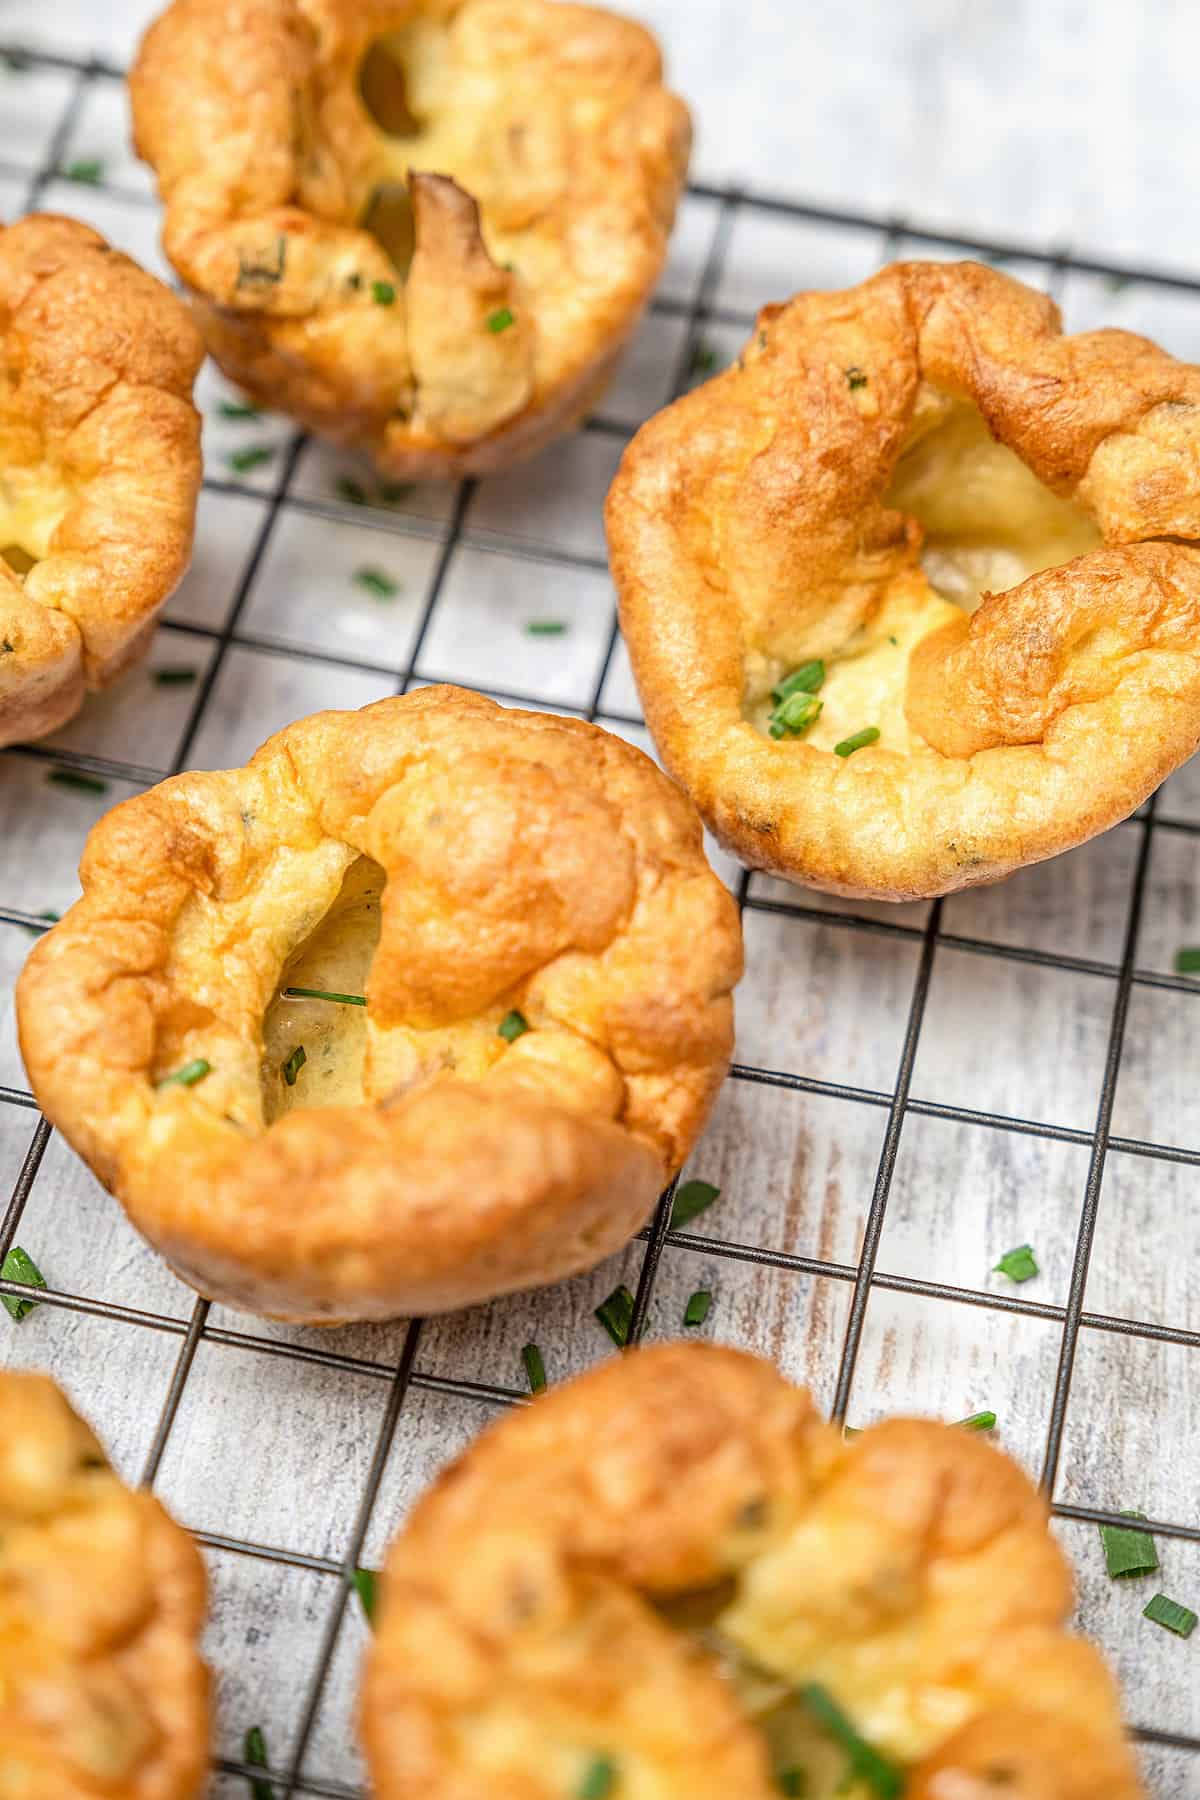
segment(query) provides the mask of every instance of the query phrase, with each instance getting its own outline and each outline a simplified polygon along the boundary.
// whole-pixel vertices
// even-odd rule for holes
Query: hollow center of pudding
[[[925,533],[921,565],[936,592],[971,613],[985,591],[1005,592],[1034,574],[1065,563],[1102,545],[1100,529],[1082,507],[1051,492],[1013,451],[994,439],[975,405],[931,390],[919,405],[910,436],[897,465],[885,504],[917,519]]]
[[[264,1117],[267,1124],[292,1109],[360,1104],[363,1099],[363,1071],[367,1042],[367,1013],[364,1001],[367,978],[380,935],[380,904],[386,877],[383,868],[364,855],[348,867],[338,895],[314,930],[292,955],[282,972],[277,993],[264,1014],[261,1080]],[[340,998],[299,997],[287,992],[299,988]]]
[[[14,573],[23,576],[39,561],[48,556],[53,533],[73,502],[72,492],[58,475],[48,469],[8,470],[0,467],[0,557]]]

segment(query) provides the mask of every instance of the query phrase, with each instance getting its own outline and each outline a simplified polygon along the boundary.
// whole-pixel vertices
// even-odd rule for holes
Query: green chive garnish
[[[850,1761],[849,1774],[864,1781],[883,1800],[898,1800],[903,1791],[905,1778],[902,1771],[862,1738],[827,1689],[816,1683],[803,1685],[798,1691],[799,1697],[822,1726],[846,1751]]]
[[[17,51],[12,51],[0,55],[0,67],[4,68],[7,73],[20,74],[28,73],[32,66],[31,59],[24,53]]]
[[[1142,1615],[1184,1639],[1189,1638],[1197,1623],[1197,1614],[1192,1610],[1159,1593],[1144,1608]]]
[[[497,1028],[497,1034],[510,1044],[530,1029],[528,1022],[520,1011],[514,1009],[509,1011],[501,1021]]]
[[[995,1266],[995,1272],[1002,1273],[1015,1282],[1021,1283],[1038,1275],[1040,1271],[1030,1245],[1024,1244],[1004,1254]]]
[[[363,566],[355,571],[353,579],[358,585],[377,598],[389,600],[395,597],[400,591],[400,585],[384,572],[376,567]]]
[[[881,735],[877,727],[866,727],[835,745],[834,753],[840,757],[848,757],[860,749],[876,742]]]
[[[997,1416],[994,1411],[986,1410],[975,1413],[953,1423],[960,1428],[983,1432],[993,1430],[997,1422]]]
[[[243,1761],[251,1767],[266,1768],[268,1764],[264,1735],[260,1727],[254,1726],[245,1733]],[[274,1800],[274,1793],[270,1782],[260,1778],[250,1778],[251,1800]]]
[[[382,280],[374,280],[371,284],[372,298],[377,305],[389,306],[394,303],[396,296],[396,289],[392,283]]]
[[[226,457],[227,465],[235,472],[244,473],[271,461],[275,455],[275,447],[266,445],[245,447],[230,454]]]
[[[156,1085],[160,1090],[169,1086],[176,1085],[191,1087],[203,1080],[211,1071],[211,1065],[206,1059],[198,1058],[187,1063],[177,1070],[159,1080]]]
[[[102,180],[104,172],[103,160],[98,159],[85,159],[71,162],[63,170],[63,174],[66,179],[79,183],[94,185]]]
[[[1157,1570],[1159,1565],[1153,1538],[1149,1533],[1130,1527],[1099,1525],[1099,1529],[1109,1576],[1115,1579],[1144,1575]],[[1145,1515],[1135,1511],[1123,1511],[1121,1516],[1132,1519],[1143,1519]]]
[[[6,1279],[22,1282],[35,1287],[46,1288],[47,1284],[41,1272],[30,1256],[18,1245],[12,1245],[0,1267],[0,1274]],[[14,1321],[20,1322],[37,1307],[37,1302],[27,1297],[0,1293],[0,1299]]]
[[[1105,277],[1105,284],[1107,291],[1111,294],[1116,295],[1128,288],[1132,283],[1132,278],[1124,275],[1113,274]]]
[[[680,1230],[706,1210],[720,1195],[720,1188],[708,1182],[698,1179],[692,1179],[682,1185],[677,1191],[673,1203],[670,1221],[670,1230]]]
[[[282,991],[282,997],[286,999],[300,998],[321,1000],[346,1005],[366,1006],[367,1002],[366,997],[337,992],[299,987],[285,987]]]
[[[153,672],[155,684],[161,686],[181,686],[193,684],[198,677],[197,668],[178,665],[162,666]]]
[[[62,914],[49,909],[40,912],[36,916],[50,924],[59,922]],[[44,934],[38,926],[29,925],[24,927],[30,934],[39,937]]]
[[[790,1767],[776,1772],[776,1784],[780,1793],[787,1796],[803,1796],[807,1793],[808,1780],[806,1771],[798,1767]]]
[[[413,483],[388,483],[380,486],[379,493],[379,499],[385,504],[391,506],[402,504],[413,492]]]
[[[377,1593],[377,1577],[374,1571],[357,1566],[352,1577],[354,1587],[358,1595],[368,1622],[373,1626]]]
[[[633,1295],[625,1285],[621,1283],[595,1310],[594,1315],[608,1333],[617,1348],[624,1348],[628,1343],[634,1305]]]
[[[799,692],[812,694],[818,692],[825,680],[826,672],[824,661],[813,659],[800,666],[785,677],[772,690],[772,697],[778,704],[794,693]]]
[[[862,369],[856,366],[852,366],[845,371],[847,383],[850,390],[855,391],[868,385],[868,376]]]
[[[336,484],[336,492],[338,497],[353,505],[364,505],[368,503],[368,495],[364,487],[358,482],[348,477],[340,477]]]
[[[593,1758],[576,1790],[576,1800],[605,1800],[613,1791],[617,1781],[618,1772],[616,1762],[606,1754]]]
[[[1174,962],[1175,972],[1182,974],[1189,974],[1200,973],[1200,947],[1186,947],[1177,951]]]
[[[521,1352],[522,1360],[531,1392],[535,1394],[545,1390],[547,1383],[544,1361],[540,1349],[535,1343],[525,1344]]]
[[[307,1061],[307,1057],[303,1045],[297,1045],[292,1051],[281,1067],[281,1072],[284,1082],[290,1087],[294,1086],[300,1071]]]
[[[492,334],[499,334],[510,328],[515,322],[514,315],[510,308],[503,307],[490,314],[486,321],[487,329]]]
[[[108,783],[102,778],[67,768],[55,768],[50,771],[48,779],[57,785],[83,792],[102,794],[108,792]]]
[[[555,636],[565,634],[567,627],[564,621],[549,619],[535,619],[527,621],[525,629],[527,634],[533,636]]]
[[[684,1327],[695,1328],[704,1324],[709,1314],[712,1303],[712,1293],[705,1290],[698,1290],[692,1294],[686,1304],[683,1321]]]
[[[696,345],[691,362],[691,373],[695,376],[707,375],[712,373],[717,367],[719,359],[716,349],[707,343],[701,342]]]
[[[794,692],[785,698],[770,715],[769,732],[772,738],[803,735],[819,717],[824,703],[814,694],[805,692]]]
[[[222,401],[218,409],[220,416],[225,419],[233,421],[243,421],[256,419],[262,416],[262,409],[253,403],[238,401]]]

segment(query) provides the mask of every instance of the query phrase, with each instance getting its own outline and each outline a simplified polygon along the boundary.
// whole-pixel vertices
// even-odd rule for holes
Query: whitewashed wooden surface
[[[698,174],[880,217],[1200,274],[1193,222],[1200,174],[1194,71],[1199,27],[1188,7],[871,0],[854,9],[763,0],[642,0],[698,113]],[[900,1407],[951,1417],[992,1406],[1006,1446],[1039,1471],[1062,1329],[1059,1321],[899,1293],[889,1277],[1011,1293],[990,1267],[1004,1249],[1031,1240],[1044,1272],[1020,1296],[1058,1309],[1065,1303],[1114,999],[1142,825],[1133,821],[1070,857],[944,906],[912,1085],[849,1409],[858,1424]],[[398,513],[376,517],[335,500],[346,459],[312,445],[302,451],[289,491],[325,510],[269,509],[292,435],[281,420],[234,426],[218,417],[219,378],[202,379],[209,471],[236,490],[204,495],[196,560],[151,660],[220,671],[185,765],[240,761],[272,728],[321,705],[357,706],[390,691],[408,662],[454,512],[452,493],[418,490]],[[156,1487],[189,1526],[337,1564],[346,1554],[402,1345],[403,1328],[292,1332],[213,1309],[163,1455]],[[622,442],[617,432],[581,434],[538,464],[477,489],[422,646],[415,679],[456,678],[563,708],[587,708],[603,670],[612,614],[598,510]],[[739,1060],[815,1082],[892,1094],[929,909],[854,906],[754,879],[750,898],[792,908],[746,912],[748,972],[739,1000]],[[136,1479],[147,1456],[193,1303],[59,1141],[52,1141],[17,1232],[56,1289],[160,1316],[160,1329],[46,1305],[16,1329],[0,1317],[0,1357],[55,1368]],[[887,1126],[887,1106],[741,1080],[728,1085],[690,1168],[724,1189],[694,1234],[778,1256],[854,1264]],[[446,1381],[521,1386],[520,1345],[537,1340],[553,1381],[610,1352],[591,1310],[619,1279],[636,1286],[643,1244],[573,1284],[428,1324],[361,1552],[373,1564],[420,1484],[490,1416],[493,1404],[449,1391]],[[1056,1495],[1065,1504],[1142,1510],[1186,1525],[1200,1522],[1200,1351],[1083,1327]],[[275,1765],[289,1768],[338,1577],[213,1549],[210,1651],[219,1676],[219,1752],[236,1759],[248,1724],[263,1725]],[[19,212],[45,159],[103,158],[103,188],[49,180],[40,203],[82,216],[161,270],[147,178],[129,158],[120,85],[91,82],[70,132],[59,133],[77,77],[37,72],[0,79],[0,215]],[[1195,1167],[1114,1151],[1109,1154],[1086,1301],[1090,1313],[1200,1329],[1200,1218]],[[852,1291],[847,1279],[669,1245],[652,1295],[649,1336],[674,1335],[694,1287],[716,1294],[707,1333],[759,1349],[831,1400]],[[1093,1525],[1058,1524],[1080,1572],[1081,1619],[1118,1661],[1137,1723],[1200,1737],[1200,1636],[1184,1644],[1139,1618],[1150,1588],[1107,1581]],[[136,783],[113,778],[103,797],[47,786],[45,757],[0,757],[0,905],[35,912],[68,904],[85,830]],[[1134,986],[1113,1132],[1200,1151],[1195,995]],[[715,304],[736,315],[798,287],[856,280],[889,252],[883,236],[742,211],[729,242]],[[176,762],[195,696],[140,673],[86,710],[57,740],[64,748],[162,773]],[[1200,359],[1200,296],[1072,274],[1059,291],[1072,326],[1121,323]],[[123,62],[151,6],[0,0],[0,38]],[[1196,838],[1155,826],[1136,964],[1165,973],[1179,944],[1200,940]],[[350,1720],[363,1620],[347,1609],[296,1792],[360,1779]],[[688,337],[685,317],[653,314],[603,410],[629,428],[665,399]],[[663,291],[692,303],[719,218],[714,201],[688,201]],[[0,1086],[23,1090],[10,991],[30,938],[0,922]],[[627,662],[618,649],[599,694],[602,722],[645,745]],[[1146,1767],[1158,1800],[1200,1795],[1200,1763],[1185,1751],[1152,1746]],[[0,1199],[13,1188],[37,1120],[28,1107],[0,1102]],[[1200,1547],[1162,1540],[1162,1588],[1200,1609]],[[921,1102],[1062,1126],[1065,1142],[930,1115]],[[1200,771],[1175,775],[1159,800],[1159,819],[1200,827]],[[1040,950],[1102,966],[1058,971],[981,953],[953,939]],[[349,579],[362,562],[379,563],[403,585],[396,603],[381,609]],[[263,547],[231,647],[217,639],[259,540]],[[225,459],[248,442],[274,448],[272,462],[235,480]],[[743,329],[732,321],[703,327],[719,356],[734,354]],[[565,638],[530,639],[523,623],[542,614],[570,620]],[[267,1351],[335,1350],[343,1365],[332,1370]],[[883,935],[809,916],[815,911],[904,927]],[[224,1774],[213,1792],[244,1795],[244,1781]]]

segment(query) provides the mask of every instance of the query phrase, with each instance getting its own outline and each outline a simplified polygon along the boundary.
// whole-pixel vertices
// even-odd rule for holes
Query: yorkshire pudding
[[[732,1050],[732,989],[742,966],[736,905],[704,861],[699,822],[687,800],[643,754],[598,728],[565,718],[510,711],[465,691],[442,687],[298,722],[271,739],[242,770],[181,775],[119,806],[93,829],[81,866],[83,897],[35,949],[18,983],[19,1032],[30,1079],[43,1110],[124,1204],[136,1227],[199,1290],[248,1310],[315,1323],[428,1313],[591,1268],[636,1232],[699,1132]]]
[[[450,1800],[473,1793],[508,1800],[765,1800],[784,1794],[883,1800],[1126,1800],[1143,1795],[1122,1732],[1117,1688],[1096,1649],[1063,1629],[1073,1601],[1068,1566],[1049,1531],[1045,1505],[1018,1466],[970,1431],[929,1421],[892,1419],[847,1443],[771,1365],[727,1348],[678,1344],[631,1352],[503,1417],[442,1475],[410,1516],[387,1556],[361,1714],[377,1800]]]
[[[660,49],[646,30],[606,11],[549,0],[176,0],[146,34],[130,79],[137,150],[155,169],[166,208],[164,249],[192,291],[211,354],[259,402],[288,411],[318,433],[368,451],[382,471],[401,478],[491,472],[535,451],[574,422],[598,396],[658,277],[686,169],[691,133],[685,105],[663,88]]]
[[[667,763],[719,837],[751,866],[837,893],[904,900],[981,884],[1076,845],[1128,815],[1200,741],[1200,373],[1144,339],[1111,329],[1064,338],[1053,302],[983,265],[897,264],[848,292],[807,294],[766,310],[738,365],[648,422],[630,446],[608,500],[607,521],[624,628],[648,723]]]
[[[201,473],[199,416],[191,402],[192,384],[204,352],[197,331],[177,298],[85,225],[53,215],[32,215],[0,231],[0,745],[46,735],[78,712],[88,689],[103,688],[146,653],[156,614],[187,568]]]
[[[205,1576],[195,1544],[149,1493],[129,1491],[115,1475],[93,1433],[46,1375],[4,1372],[0,1381],[0,1792],[16,1800],[35,1795],[60,1800],[192,1800],[205,1790],[209,1727],[209,1678],[197,1648],[205,1611]]]

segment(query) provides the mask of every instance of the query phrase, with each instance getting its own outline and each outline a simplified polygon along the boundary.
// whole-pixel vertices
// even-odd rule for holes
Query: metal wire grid
[[[1200,1167],[1200,1151],[1112,1133],[1113,1109],[1131,993],[1139,986],[1198,992],[1190,980],[1135,966],[1135,956],[1153,834],[1200,834],[1200,824],[1160,814],[1153,799],[1121,829],[1139,834],[1119,962],[995,942],[942,929],[942,902],[934,902],[924,927],[754,895],[744,871],[736,894],[742,909],[913,942],[920,948],[895,1083],[890,1091],[824,1080],[770,1067],[735,1064],[730,1080],[824,1096],[887,1112],[886,1126],[857,1262],[839,1262],[669,1229],[673,1184],[640,1239],[646,1243],[636,1290],[630,1339],[642,1336],[662,1253],[667,1245],[852,1285],[836,1380],[833,1414],[845,1416],[873,1288],[1044,1320],[1060,1326],[1059,1351],[1040,1479],[1057,1517],[1094,1524],[1121,1524],[1121,1514],[1053,1499],[1081,1329],[1197,1349],[1200,1332],[1087,1310],[1083,1301],[1108,1151]],[[881,1271],[876,1263],[904,1122],[910,1114],[1089,1148],[1066,1303],[1058,1305]],[[935,960],[940,947],[1107,980],[1114,990],[1096,1123],[1090,1131],[912,1097],[910,1089]],[[223,1756],[214,1765],[220,1773],[269,1780],[284,1800],[296,1793],[359,1800],[359,1788],[311,1775],[304,1763],[381,1480],[410,1392],[424,1390],[491,1405],[521,1403],[524,1395],[508,1385],[441,1375],[418,1367],[422,1321],[408,1325],[398,1361],[385,1363],[209,1324],[210,1302],[197,1298],[187,1320],[58,1289],[35,1290],[0,1278],[0,1291],[179,1338],[178,1352],[142,1473],[144,1484],[154,1484],[201,1341],[385,1381],[388,1397],[345,1557],[337,1561],[207,1531],[194,1533],[209,1548],[329,1576],[334,1589],[315,1665],[309,1674],[299,1728],[286,1766],[263,1770]],[[716,304],[734,220],[744,211],[880,234],[891,248],[900,240],[1040,265],[1055,292],[1070,271],[1200,295],[1200,280],[1169,271],[925,229],[909,222],[803,204],[768,195],[693,183],[690,195],[716,204],[716,221],[702,273],[689,302],[658,298],[653,310],[682,318],[686,331],[671,391],[683,392],[707,326],[750,327],[752,316]],[[421,651],[463,531],[475,484],[463,482],[429,582],[415,638],[402,669],[390,668],[239,631],[244,608],[279,515],[285,507],[340,518],[337,509],[289,491],[305,438],[293,434],[224,624],[218,630],[168,621],[163,628],[214,640],[214,650],[169,768],[155,768],[78,751],[25,745],[9,753],[145,786],[185,767],[224,659],[232,645],[390,675],[401,692],[418,683]],[[34,208],[59,168],[81,106],[92,83],[122,80],[122,71],[102,62],[0,43],[0,59],[67,72],[75,79],[41,165],[32,175],[0,161],[0,175],[26,182],[26,211]],[[13,1244],[51,1135],[46,1120],[39,1118],[0,1225],[0,1260]],[[622,726],[641,722],[600,702],[618,638],[615,617],[588,705],[556,708]],[[600,558],[505,543],[502,554],[572,568],[605,569]],[[1142,1740],[1196,1754],[1200,1738],[1139,1722],[1134,1729]],[[1200,1523],[1154,1517],[1145,1529],[1200,1545]],[[43,931],[44,920],[0,901],[0,922]],[[30,1093],[0,1084],[0,1104],[37,1110]],[[420,520],[371,517],[371,525],[421,535]],[[626,428],[600,416],[585,429],[628,437]],[[239,484],[208,478],[209,492],[245,494]],[[529,699],[488,685],[499,698]]]

